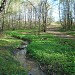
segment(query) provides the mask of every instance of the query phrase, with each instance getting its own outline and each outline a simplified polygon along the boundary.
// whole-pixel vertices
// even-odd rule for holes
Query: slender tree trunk
[[[44,12],[44,32],[46,32],[47,20],[47,0],[45,0],[44,9],[45,7]]]
[[[14,27],[13,15],[12,18],[12,31]]]
[[[23,21],[25,21],[25,25],[24,28],[26,28],[26,12],[25,14],[25,18],[24,16],[25,20]]]
[[[36,8],[35,11],[35,35],[36,33],[36,15],[37,17],[36,12]]]
[[[63,14],[64,12],[63,17],[63,21],[64,21],[63,25],[63,29],[65,29],[66,31],[67,27],[67,17],[66,12],[67,14],[65,7],[66,7],[65,4],[67,3],[63,2]]]
[[[4,27],[5,17],[4,13],[5,15],[5,8],[4,11],[2,15],[3,18],[2,23],[2,31],[4,31]]]
[[[61,19],[61,18],[60,14],[61,16],[60,8],[60,0],[59,3],[59,19],[62,27],[63,25]]]
[[[30,30],[32,27],[32,8],[30,8]]]
[[[2,31],[4,31],[4,22],[5,18],[4,20],[4,15],[3,13],[3,17],[2,26]]]
[[[69,1],[67,1],[67,29],[70,29],[70,16],[69,18],[70,14],[69,15],[70,11]]]
[[[38,17],[39,23],[39,30],[38,34],[40,34],[40,25],[41,27],[40,22],[40,16]]]
[[[26,16],[27,18],[26,13],[26,9],[24,6],[24,28],[26,28]],[[25,6],[25,2],[24,5]]]
[[[8,16],[8,31],[10,28],[10,13]]]
[[[20,28],[20,10],[19,12],[19,30]]]

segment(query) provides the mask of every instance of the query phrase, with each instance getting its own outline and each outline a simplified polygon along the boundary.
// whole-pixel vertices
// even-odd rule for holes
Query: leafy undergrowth
[[[75,40],[73,39],[69,39],[59,38],[49,34],[42,34],[38,35],[28,34],[21,34],[21,32],[15,31],[13,32],[12,30],[11,32],[7,32],[7,34],[11,34],[10,35],[15,37],[19,39],[24,39],[22,40],[27,39],[33,40],[32,41],[28,46],[28,51],[27,51],[29,56],[32,58],[33,58],[38,61],[39,61],[42,66],[43,66],[43,70],[48,74],[46,75],[75,75]]]
[[[19,44],[23,41],[19,40],[9,37],[5,36],[5,37],[0,38],[0,75],[27,75],[26,72],[26,71],[20,64],[20,63],[15,60],[14,59],[13,54],[12,53],[14,49],[15,51],[15,48],[19,45],[21,45]]]

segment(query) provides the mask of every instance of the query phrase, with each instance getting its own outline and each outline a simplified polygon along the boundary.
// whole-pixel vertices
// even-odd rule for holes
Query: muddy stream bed
[[[40,68],[37,62],[34,61],[29,59],[26,57],[27,49],[28,41],[24,41],[14,52],[14,57],[19,63],[20,61],[20,63],[24,68],[28,70],[28,75],[46,75]]]

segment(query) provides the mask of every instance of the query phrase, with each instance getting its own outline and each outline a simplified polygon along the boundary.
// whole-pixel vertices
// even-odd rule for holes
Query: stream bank
[[[27,49],[27,45],[30,43],[27,41],[23,41],[25,42],[22,42],[20,46],[15,49],[17,50],[14,50],[14,58],[18,61],[19,61],[22,66],[26,69],[28,70],[28,75],[46,75],[40,68],[39,66],[35,61],[31,60],[26,57]]]

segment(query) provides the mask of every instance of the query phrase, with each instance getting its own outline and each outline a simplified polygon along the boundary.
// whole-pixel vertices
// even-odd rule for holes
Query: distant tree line
[[[73,25],[75,18],[75,13],[74,15],[75,11],[75,8],[74,10],[75,6],[75,0],[59,0],[59,16],[61,24],[63,28],[63,29],[67,30],[71,30],[74,24]]]
[[[4,13],[3,11],[3,14],[1,18],[2,25],[1,23],[2,27],[1,28],[5,30],[6,29],[12,29],[12,30],[25,28],[28,29],[26,28],[32,29],[32,27],[35,31],[34,32],[38,31],[39,34],[40,32],[41,31],[46,32],[47,25],[51,23],[52,19],[52,16],[50,14],[52,11],[52,9],[50,9],[50,5],[51,6],[48,2],[47,0],[41,0],[36,4],[32,4],[34,3],[29,0],[25,0],[27,1],[21,0],[22,1],[18,0],[16,1],[12,0],[7,10],[6,9]],[[3,10],[5,8],[5,4],[1,3],[4,5]],[[6,4],[6,1],[5,2]]]
[[[48,24],[49,26],[53,20],[52,12],[53,8],[52,10],[52,5],[47,1],[49,0],[40,0],[36,1],[39,3],[35,3],[30,0],[25,0],[27,1],[21,0],[8,0],[11,1],[9,5],[8,4],[7,0],[2,0],[1,2],[0,11],[1,15],[0,16],[0,28],[2,31],[6,29],[12,30],[19,29],[28,29],[26,28],[31,29],[33,29],[35,33],[36,32],[40,33],[40,31],[46,32]],[[59,14],[60,22],[62,26],[63,29],[66,30],[71,30],[73,28],[75,20],[74,15],[75,17],[75,8],[74,10],[75,5],[74,0],[59,0]],[[5,8],[7,4],[8,8],[7,9]],[[55,1],[57,0],[53,0]]]

